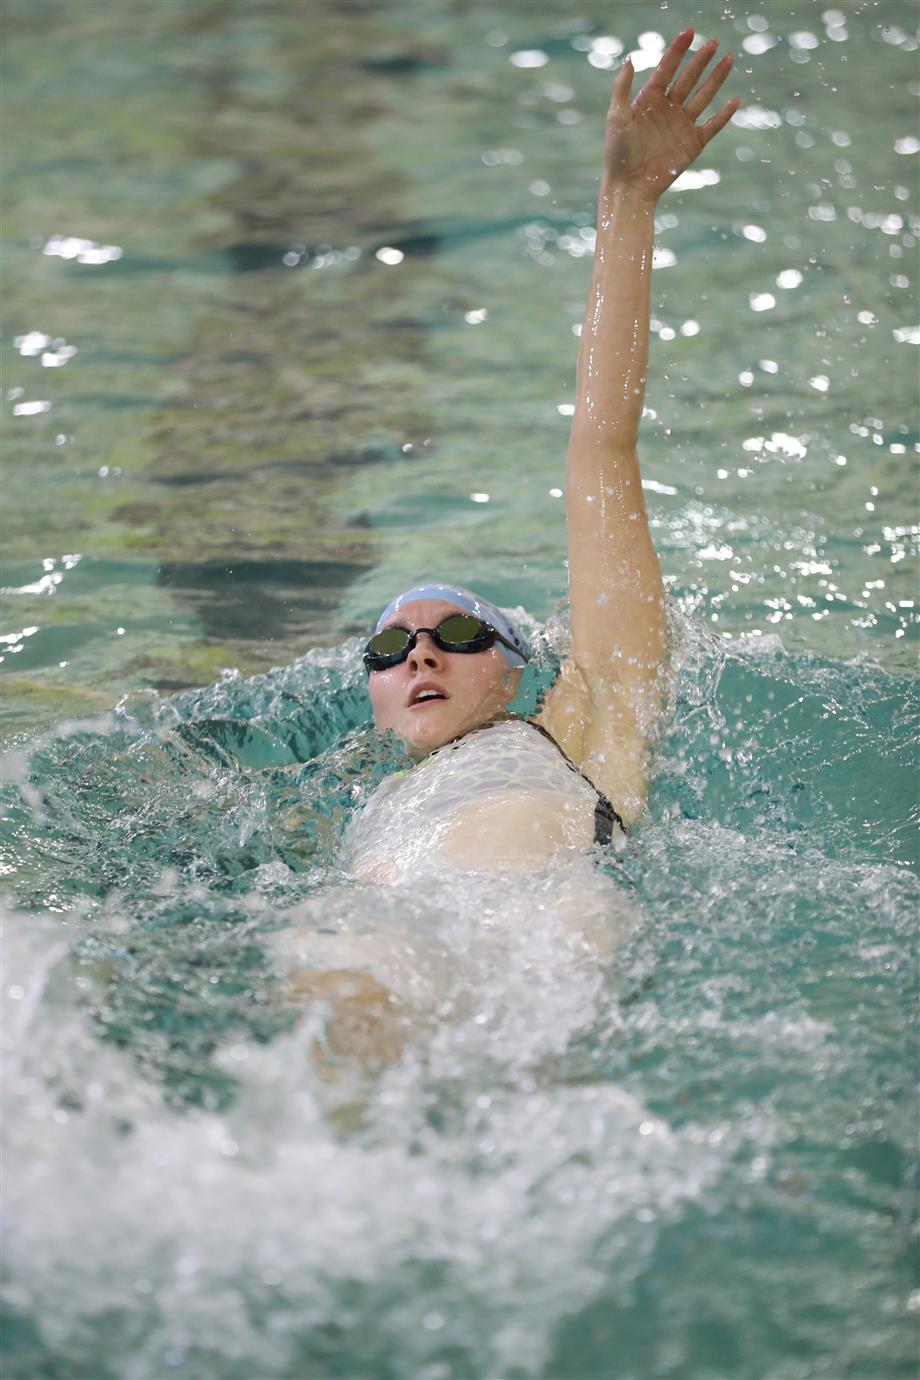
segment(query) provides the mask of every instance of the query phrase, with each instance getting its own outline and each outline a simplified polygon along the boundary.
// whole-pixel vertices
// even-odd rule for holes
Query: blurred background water
[[[899,0],[514,4],[136,0],[130,7],[6,0],[3,638],[6,874],[6,1299],[8,1377],[499,1376],[908,1376],[915,1372],[918,1295],[914,1251],[916,835],[917,238],[917,9]],[[565,578],[561,491],[578,330],[588,285],[603,112],[621,53],[648,71],[668,34],[689,22],[734,48],[742,112],[659,206],[653,353],[641,452],[650,514],[674,604],[682,673],[649,818],[625,854],[596,874],[600,909],[631,914],[611,969],[560,954],[552,927],[573,897],[566,874],[536,879],[519,895],[370,896],[338,875],[335,846],[346,813],[396,759],[370,736],[356,640],[394,589],[434,573],[525,609],[542,654],[524,692],[531,705],[552,673]],[[423,957],[468,1004],[361,1094],[363,1116],[346,1134],[309,1056],[316,1026],[285,1000],[272,935],[332,930]]]

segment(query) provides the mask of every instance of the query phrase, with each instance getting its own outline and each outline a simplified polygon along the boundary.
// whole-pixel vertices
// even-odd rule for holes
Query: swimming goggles
[[[439,648],[447,652],[474,653],[491,648],[497,640],[519,656],[523,655],[522,651],[490,625],[477,617],[465,613],[448,615],[434,628],[420,628],[413,631],[397,626],[389,626],[374,634],[367,644],[363,659],[368,672],[383,670],[405,661],[415,646],[421,633],[428,633]]]

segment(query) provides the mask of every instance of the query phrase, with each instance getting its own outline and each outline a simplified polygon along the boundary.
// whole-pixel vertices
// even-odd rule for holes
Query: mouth
[[[446,701],[448,697],[440,688],[433,684],[427,683],[414,688],[408,701],[408,708],[412,710],[421,709],[426,706]]]

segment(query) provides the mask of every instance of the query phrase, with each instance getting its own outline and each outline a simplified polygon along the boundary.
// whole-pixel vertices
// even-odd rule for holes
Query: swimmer
[[[726,124],[740,103],[735,97],[704,118],[732,67],[730,54],[712,64],[719,44],[714,38],[689,55],[694,33],[690,27],[675,38],[641,91],[632,101],[633,67],[627,57],[614,82],[607,120],[592,284],[581,334],[576,397],[567,462],[566,518],[572,649],[534,722],[513,718],[508,711],[528,655],[524,640],[510,621],[489,602],[458,587],[430,582],[401,593],[382,613],[364,652],[376,727],[396,734],[419,764],[409,775],[384,782],[355,820],[347,840],[352,874],[370,881],[395,881],[433,860],[466,869],[531,867],[563,849],[610,841],[639,819],[646,801],[649,749],[661,717],[667,653],[667,622],[663,584],[644,505],[637,452],[647,368],[655,207],[660,196]],[[399,821],[399,858],[390,846]]]
[[[376,728],[396,734],[418,765],[383,782],[352,821],[346,836],[347,862],[354,878],[377,883],[405,882],[428,870],[532,869],[562,854],[619,838],[641,817],[647,795],[650,748],[662,717],[668,651],[665,593],[644,505],[637,450],[647,371],[654,222],[657,200],[731,119],[740,102],[737,97],[711,108],[732,67],[732,55],[715,60],[719,42],[713,38],[691,53],[694,31],[688,27],[671,42],[654,72],[633,99],[633,66],[627,57],[615,78],[607,117],[592,281],[580,339],[575,407],[568,450],[566,504],[571,650],[535,721],[516,719],[509,710],[529,653],[517,628],[496,606],[460,587],[435,582],[418,585],[395,598],[381,614],[364,652]]]

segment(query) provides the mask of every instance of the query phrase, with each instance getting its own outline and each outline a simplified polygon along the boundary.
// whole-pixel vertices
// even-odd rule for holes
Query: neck
[[[498,723],[517,720],[521,717],[510,712],[502,712],[485,721],[465,730],[425,755],[430,756],[449,747],[456,745],[467,737],[490,728]]]

